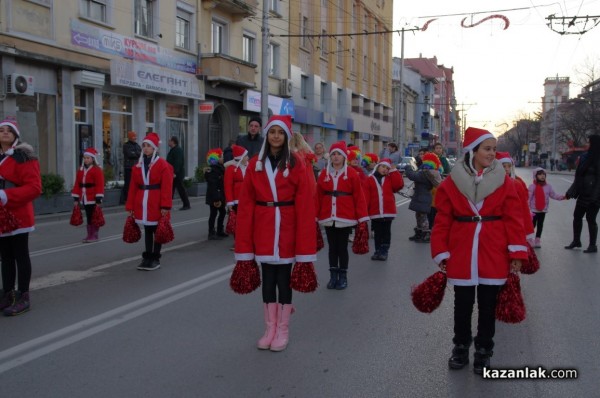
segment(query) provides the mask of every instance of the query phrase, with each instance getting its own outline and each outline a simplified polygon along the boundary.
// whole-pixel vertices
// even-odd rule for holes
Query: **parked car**
[[[416,161],[414,157],[402,157],[399,164],[398,163],[397,167],[400,171],[404,171],[405,167],[408,165],[410,165],[414,171],[418,169]]]

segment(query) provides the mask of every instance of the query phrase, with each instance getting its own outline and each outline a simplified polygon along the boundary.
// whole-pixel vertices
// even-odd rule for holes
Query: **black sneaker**
[[[156,270],[160,268],[160,262],[157,260],[150,260],[150,261],[139,265],[137,268],[139,270],[148,271],[152,271]]]

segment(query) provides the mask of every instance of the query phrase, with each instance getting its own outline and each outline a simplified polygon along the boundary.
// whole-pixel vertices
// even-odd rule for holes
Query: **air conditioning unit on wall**
[[[293,84],[291,79],[282,79],[280,82],[280,95],[283,97],[290,97],[292,96]]]
[[[25,75],[14,73],[6,76],[6,94],[22,95],[33,96],[35,92],[34,83],[34,77],[32,76]]]

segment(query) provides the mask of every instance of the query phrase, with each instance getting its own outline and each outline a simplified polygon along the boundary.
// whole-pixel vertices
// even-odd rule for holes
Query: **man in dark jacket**
[[[184,173],[184,156],[182,148],[178,144],[178,138],[173,135],[170,139],[168,144],[171,149],[169,150],[166,161],[174,168],[173,189],[173,197],[176,189],[184,205],[178,210],[187,210],[191,208],[188,196],[185,188],[183,185]]]
[[[264,138],[261,136],[262,122],[259,117],[251,117],[248,126],[248,131],[247,135],[243,136],[239,136],[236,141],[236,144],[241,146],[248,150],[248,156],[250,159],[255,155],[259,153],[263,143]]]
[[[141,155],[141,149],[140,145],[136,141],[137,137],[135,131],[129,131],[127,134],[128,141],[123,145],[124,173],[124,184],[123,188],[121,192],[120,200],[120,204],[125,204],[127,198],[131,176],[132,169],[136,164],[139,160]]]

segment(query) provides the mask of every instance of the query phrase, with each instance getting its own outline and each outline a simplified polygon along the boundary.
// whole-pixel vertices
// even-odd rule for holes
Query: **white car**
[[[417,165],[416,161],[414,157],[401,157],[400,162],[397,166],[397,167],[400,171],[404,171],[405,167],[409,165],[414,169],[412,170],[417,170]]]

